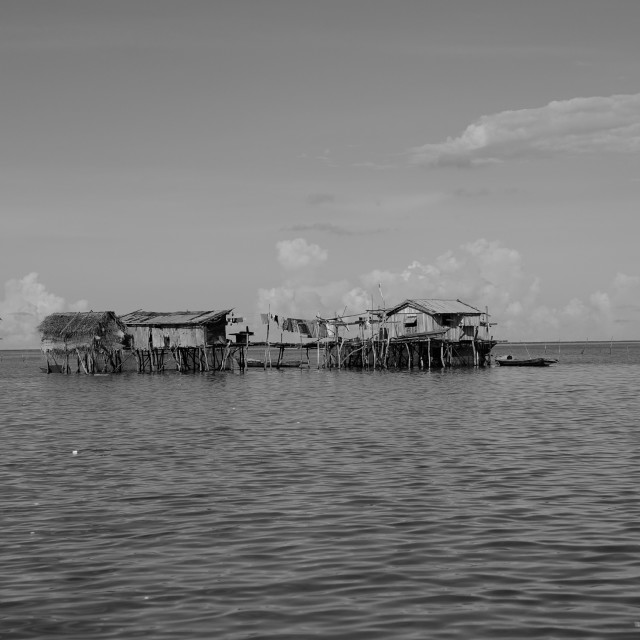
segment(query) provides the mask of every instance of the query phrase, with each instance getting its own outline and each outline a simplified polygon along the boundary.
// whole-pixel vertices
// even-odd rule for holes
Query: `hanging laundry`
[[[312,320],[308,322],[309,333],[309,337],[316,339],[322,338],[322,337],[326,337],[326,327],[322,323],[317,320]],[[322,334],[324,331],[324,336]]]
[[[312,337],[312,335],[310,335],[310,330],[308,321],[299,319],[297,320],[296,320],[298,331],[300,334],[305,335],[308,337]]]

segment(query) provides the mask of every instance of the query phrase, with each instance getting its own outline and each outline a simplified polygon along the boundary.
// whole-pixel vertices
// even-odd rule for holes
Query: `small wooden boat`
[[[500,366],[527,366],[540,367],[549,366],[557,362],[557,360],[540,357],[531,358],[515,358],[510,355],[497,357],[495,360]]]

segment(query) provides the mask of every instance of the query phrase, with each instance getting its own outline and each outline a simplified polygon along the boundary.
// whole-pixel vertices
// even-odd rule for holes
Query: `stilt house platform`
[[[386,309],[369,310],[358,316],[337,316],[333,318],[316,318],[326,329],[327,336],[311,342],[289,343],[282,342],[260,343],[266,347],[264,366],[287,366],[286,352],[298,351],[299,366],[312,366],[316,364],[318,368],[406,369],[411,368],[431,369],[458,366],[483,366],[488,363],[491,351],[496,342],[491,335],[488,310],[482,311],[459,300],[427,299],[408,299],[397,305]],[[270,351],[275,348],[279,352],[274,365],[270,357]],[[309,321],[300,321],[304,327]]]
[[[233,309],[224,310],[163,312],[153,312],[140,310],[121,316],[120,320],[126,325],[126,338],[128,347],[135,358],[138,372],[162,372],[167,367],[183,372],[196,371],[211,371],[227,368],[236,356],[243,360],[245,346],[240,340],[233,344],[227,340],[226,333],[227,317]]]
[[[403,369],[426,369],[459,366],[483,366],[489,362],[491,350],[497,343],[491,334],[488,309],[482,311],[459,300],[427,299],[406,299],[401,303],[386,309],[370,309],[357,315],[307,320],[287,318],[275,323],[280,330],[280,341],[269,341],[270,313],[267,317],[267,342],[249,342],[253,333],[248,327],[227,336],[226,325],[242,322],[242,318],[234,318],[232,309],[204,311],[154,312],[139,310],[117,318],[113,312],[61,313],[48,316],[39,327],[42,333],[42,349],[47,361],[46,372],[58,371],[69,373],[74,362],[84,373],[131,371],[155,373],[169,369],[181,372],[200,372],[222,370],[246,371],[247,367],[277,368],[294,366],[326,368]],[[290,331],[298,332],[299,342],[284,342],[283,334]]]

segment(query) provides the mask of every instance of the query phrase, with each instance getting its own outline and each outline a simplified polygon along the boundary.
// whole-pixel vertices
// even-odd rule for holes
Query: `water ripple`
[[[246,375],[152,376],[46,376],[2,362],[2,548],[3,581],[0,585],[0,638],[318,638],[632,638],[639,634],[640,523],[637,364],[628,360],[602,374],[602,361],[577,361],[539,371],[476,370],[417,372],[258,371]]]

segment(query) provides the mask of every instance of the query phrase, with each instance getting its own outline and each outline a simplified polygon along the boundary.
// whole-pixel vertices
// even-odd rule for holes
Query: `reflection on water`
[[[4,353],[0,365],[0,418],[2,425],[2,513],[0,638],[401,638],[629,638],[638,636],[640,619],[637,594],[640,565],[638,386],[640,348],[635,345],[582,353],[583,345],[562,346],[560,364],[544,369],[498,368],[400,372],[252,370],[245,374],[70,376],[40,374],[37,358]],[[525,346],[499,345],[494,354],[524,350]]]

